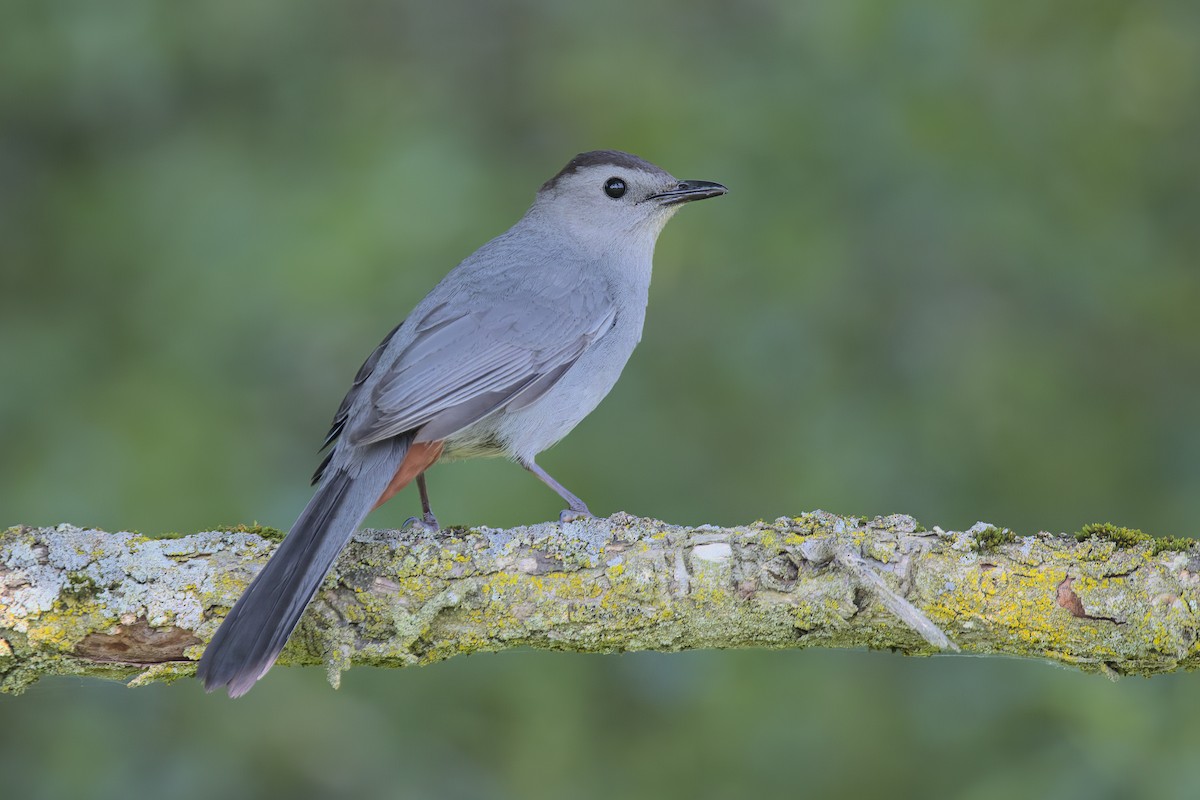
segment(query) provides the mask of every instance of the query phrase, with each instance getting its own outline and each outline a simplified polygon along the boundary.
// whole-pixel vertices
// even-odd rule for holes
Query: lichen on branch
[[[884,648],[917,656],[958,648],[967,653],[1035,657],[1107,674],[1151,674],[1191,668],[1199,664],[1200,552],[1192,540],[1157,540],[1098,524],[1076,536],[1042,533],[1026,536],[982,523],[965,532],[926,530],[910,517],[846,518],[821,511],[736,527],[685,527],[626,515],[508,529],[453,529],[436,537],[409,531],[362,531],[342,555],[278,663],[325,665],[333,681],[351,664],[390,667],[430,663],[463,654],[521,646],[582,652],[744,647]],[[0,691],[19,692],[44,675],[80,674],[144,682],[187,677],[228,609],[275,547],[277,536],[243,527],[167,539],[62,526],[55,528],[14,527],[0,534]]]

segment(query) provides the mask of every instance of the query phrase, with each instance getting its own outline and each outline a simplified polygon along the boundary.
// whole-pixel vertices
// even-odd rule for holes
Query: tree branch
[[[1035,657],[1105,674],[1153,674],[1198,666],[1200,551],[1191,540],[1164,542],[1127,530],[1098,525],[1089,540],[1044,533],[1023,538],[981,523],[966,532],[925,531],[911,518],[899,515],[868,520],[818,512],[735,528],[683,527],[627,516],[509,529],[452,530],[437,538],[413,532],[365,531],[346,549],[278,663],[325,664],[333,684],[350,664],[396,667],[435,662],[455,655],[521,646],[584,652],[744,647],[884,648],[915,655],[944,650]],[[162,539],[62,526],[55,528],[14,527],[0,535],[0,690],[17,693],[45,674],[84,674],[146,682],[190,675],[206,641],[274,547],[271,537],[238,530]]]

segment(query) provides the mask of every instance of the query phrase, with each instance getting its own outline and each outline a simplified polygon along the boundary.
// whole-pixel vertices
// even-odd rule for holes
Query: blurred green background
[[[272,2],[6,2],[0,28],[0,525],[70,523],[149,532],[194,530],[249,520],[286,528],[304,503],[324,428],[362,357],[451,266],[523,213],[537,185],[582,149],[626,148],[686,177],[726,182],[730,196],[684,210],[661,237],[644,341],[609,400],[541,463],[601,513],[624,510],[680,523],[738,523],[819,508],[850,514],[911,513],[928,525],[963,528],[981,519],[1028,533],[1108,520],[1160,534],[1193,535],[1200,512],[1200,168],[1200,6],[1193,2],[702,2]],[[279,670],[236,704],[187,684],[135,690],[88,680],[46,680],[20,698],[0,698],[0,767],[5,797],[415,796],[460,798],[862,796],[997,798],[1195,797],[1200,675],[1108,682],[1031,662],[953,658],[914,661],[879,653],[717,652],[610,657],[508,652],[407,671],[352,670],[334,694],[318,670]],[[430,477],[436,511],[445,524],[509,525],[553,518],[561,501],[518,467],[489,462],[439,466]],[[406,493],[369,520],[394,527],[419,507]]]

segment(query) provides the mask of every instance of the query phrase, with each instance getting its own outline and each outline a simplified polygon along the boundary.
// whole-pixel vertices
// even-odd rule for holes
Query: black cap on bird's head
[[[539,202],[558,207],[576,219],[585,218],[591,224],[608,230],[621,231],[630,220],[644,220],[658,227],[683,203],[714,197],[727,193],[726,187],[718,183],[701,180],[678,180],[665,170],[652,163],[632,154],[611,150],[598,150],[578,154],[538,190]]]

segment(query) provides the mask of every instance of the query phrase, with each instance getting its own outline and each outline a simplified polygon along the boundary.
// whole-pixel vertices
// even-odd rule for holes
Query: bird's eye
[[[623,196],[627,189],[625,181],[616,177],[612,177],[605,182],[604,187],[604,191],[610,198],[617,199]]]

